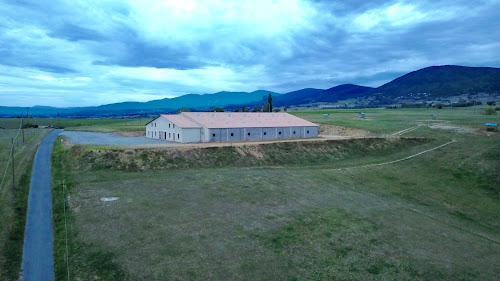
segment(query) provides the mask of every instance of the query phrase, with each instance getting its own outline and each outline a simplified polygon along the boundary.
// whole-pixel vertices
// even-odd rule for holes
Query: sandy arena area
[[[153,139],[141,136],[142,137],[132,136],[123,136],[118,134],[112,133],[84,132],[80,131],[64,131],[61,135],[66,136],[72,144],[103,145],[128,146],[153,147],[177,147],[181,148],[200,147],[214,147],[235,146],[254,145],[270,143],[283,142],[314,141],[322,141],[332,139],[346,139],[360,137],[364,137],[360,135],[354,136],[346,136],[329,134],[323,135],[317,138],[299,139],[287,139],[263,141],[222,142],[208,143],[180,143],[164,140]]]

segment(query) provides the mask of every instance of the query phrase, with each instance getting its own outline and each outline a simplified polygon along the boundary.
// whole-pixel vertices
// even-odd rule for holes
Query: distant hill
[[[319,102],[334,102],[342,100],[364,96],[370,94],[375,88],[361,86],[350,84],[344,84],[342,85],[336,86],[325,90],[309,88],[304,89],[292,92],[278,96],[273,99],[273,103],[277,106],[286,106],[306,104],[310,103]]]
[[[400,97],[407,97],[411,94],[419,94],[427,93],[430,98],[455,96],[463,94],[475,94],[483,92],[490,93],[500,93],[500,68],[454,66],[448,65],[446,66],[432,66],[408,73],[396,79],[377,88],[375,92],[380,94],[385,97],[394,99]]]
[[[262,90],[251,92],[222,92],[200,95],[194,93],[173,98],[168,98],[146,102],[124,102],[91,107],[58,108],[43,106],[37,106],[29,108],[30,116],[55,116],[59,114],[63,117],[106,117],[136,115],[152,115],[162,113],[171,113],[182,107],[198,110],[205,110],[215,107],[224,107],[230,109],[237,109],[244,105],[249,106],[260,106],[262,97],[272,93],[274,106],[284,106],[301,105],[319,102],[334,102],[361,97],[371,97],[370,105],[374,106],[409,100],[426,100],[467,94],[488,93],[500,93],[500,69],[484,67],[444,66],[432,66],[408,73],[396,79],[377,88],[373,88],[350,84],[339,85],[325,90],[321,89],[307,88],[283,94]],[[4,107],[0,106],[0,117],[5,117],[19,115],[26,112],[26,107]]]
[[[168,98],[146,102],[124,102],[91,107],[60,108],[41,106],[35,106],[28,109],[31,116],[54,116],[58,115],[67,117],[81,116],[83,117],[100,116],[104,117],[108,116],[135,115],[141,114],[146,115],[150,114],[171,113],[182,107],[199,110],[207,110],[214,107],[224,107],[234,105],[259,105],[263,97],[270,93],[274,96],[279,96],[280,94],[271,91],[260,90],[249,93],[247,92],[229,92],[225,91],[212,94],[206,94],[202,95],[196,94],[190,94],[172,98]],[[26,107],[4,107],[0,106],[0,115],[5,117],[16,115],[26,114]]]

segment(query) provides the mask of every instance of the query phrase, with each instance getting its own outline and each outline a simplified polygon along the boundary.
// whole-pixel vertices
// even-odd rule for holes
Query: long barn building
[[[184,143],[201,142],[221,142],[244,141],[283,139],[306,138],[314,138],[318,136],[318,125],[290,114],[286,113],[216,112],[182,112],[181,114],[169,115],[161,115],[146,124],[146,137]]]

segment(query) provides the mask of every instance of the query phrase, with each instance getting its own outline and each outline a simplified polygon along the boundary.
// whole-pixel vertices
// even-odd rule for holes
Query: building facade
[[[313,138],[318,137],[319,128],[316,124],[287,113],[261,113],[239,112],[235,113],[231,112],[182,112],[184,113],[173,115],[161,115],[146,124],[146,137],[186,143],[193,142],[219,142],[248,141],[303,138]]]

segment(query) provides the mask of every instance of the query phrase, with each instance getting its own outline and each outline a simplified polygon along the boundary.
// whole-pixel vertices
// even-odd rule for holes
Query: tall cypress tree
[[[269,93],[268,98],[268,102],[269,112],[272,112],[273,110],[272,96],[271,93]]]

